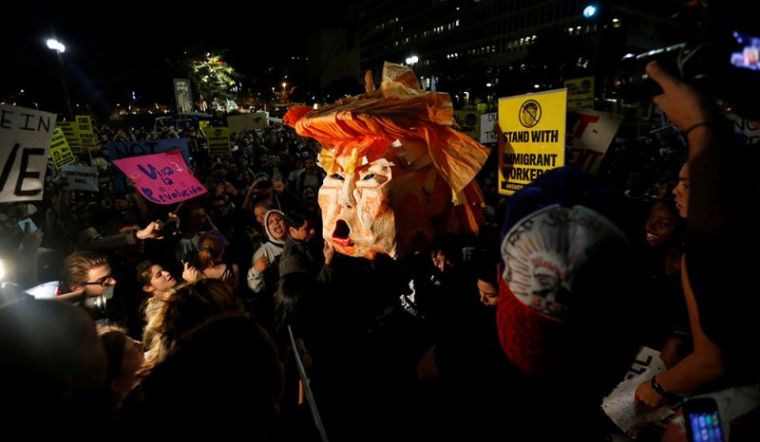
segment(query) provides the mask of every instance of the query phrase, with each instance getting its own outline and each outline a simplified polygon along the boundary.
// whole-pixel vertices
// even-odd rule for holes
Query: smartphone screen
[[[712,399],[697,399],[699,400],[689,401],[684,406],[684,411],[687,430],[690,442],[724,442],[719,412],[715,403]]]
[[[731,54],[731,64],[736,67],[744,69],[754,70],[756,71],[760,70],[760,37],[751,35],[734,32],[733,37],[741,50]]]

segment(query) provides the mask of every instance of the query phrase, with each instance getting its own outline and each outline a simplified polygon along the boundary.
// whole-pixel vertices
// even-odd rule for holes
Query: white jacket
[[[268,271],[278,271],[278,265],[277,261],[283,250],[284,244],[284,240],[278,240],[273,237],[269,230],[268,223],[269,218],[272,213],[277,213],[284,217],[284,213],[278,210],[272,210],[268,211],[265,215],[264,224],[265,231],[269,240],[261,246],[254,254],[252,262],[256,262],[262,255],[266,255],[270,264],[265,272],[259,272],[252,265],[247,274],[247,282],[250,289],[256,293],[261,293],[265,288],[265,273]]]

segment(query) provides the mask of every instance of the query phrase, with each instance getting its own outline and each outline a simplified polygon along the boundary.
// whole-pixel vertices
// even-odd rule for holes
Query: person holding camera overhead
[[[756,165],[757,150],[731,146],[730,135],[724,135],[712,109],[695,89],[666,72],[659,64],[653,62],[647,65],[647,74],[662,87],[662,93],[653,100],[682,132],[687,140],[689,151],[690,190],[688,198],[687,247],[682,263],[682,281],[693,338],[694,351],[674,366],[638,386],[634,400],[645,410],[668,403],[705,394],[716,401],[728,440],[750,440],[760,429],[756,417],[760,411],[760,356],[755,349],[760,331],[760,299],[755,282],[749,275],[756,271],[756,260],[741,257],[760,248],[760,242],[755,223],[760,210],[760,187],[752,170]],[[663,440],[686,440],[683,426],[671,425],[666,431]]]

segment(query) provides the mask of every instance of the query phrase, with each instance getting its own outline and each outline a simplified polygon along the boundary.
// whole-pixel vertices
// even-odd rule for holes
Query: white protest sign
[[[672,415],[673,411],[670,407],[664,406],[642,413],[636,409],[635,398],[635,392],[639,385],[666,369],[660,357],[659,352],[648,347],[642,347],[624,378],[612,392],[603,400],[602,408],[609,418],[622,430],[629,436],[635,438],[642,429],[649,425],[655,425]]]
[[[585,109],[579,109],[568,112],[567,160],[566,164],[588,173],[596,173],[602,160],[622,121],[622,116]]]
[[[498,131],[496,130],[496,126],[498,122],[498,115],[497,111],[492,113],[488,113],[481,115],[480,132],[480,143],[484,144],[491,143],[498,143]]]
[[[99,192],[98,169],[96,167],[77,165],[65,165],[60,168],[61,174],[67,177],[66,190],[79,190],[84,191]]]
[[[6,105],[0,105],[0,202],[25,201],[42,200],[47,164],[48,152],[56,123],[56,114],[21,107]]]
[[[235,132],[240,132],[249,130],[262,129],[268,126],[268,112],[254,112],[254,113],[235,115],[228,116],[227,121],[230,131]]]

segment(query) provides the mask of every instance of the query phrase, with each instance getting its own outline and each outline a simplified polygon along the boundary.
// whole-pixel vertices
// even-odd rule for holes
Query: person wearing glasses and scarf
[[[67,301],[84,308],[98,325],[113,323],[125,324],[126,320],[126,312],[118,299],[114,297],[114,288],[117,282],[112,275],[110,266],[106,255],[95,252],[84,251],[71,254],[64,259],[62,284],[59,291],[63,293],[58,295],[57,300]]]

